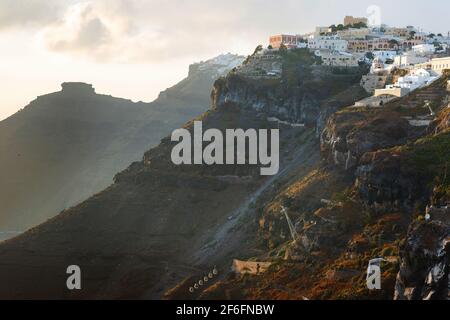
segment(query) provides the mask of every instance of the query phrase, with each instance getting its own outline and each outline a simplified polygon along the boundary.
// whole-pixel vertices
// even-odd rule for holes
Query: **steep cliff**
[[[322,153],[329,164],[335,165],[346,170],[354,170],[358,166],[359,160],[365,153],[378,150],[406,144],[407,142],[414,141],[432,131],[441,130],[446,127],[448,120],[448,111],[443,110],[433,122],[429,113],[428,104],[439,111],[445,103],[448,88],[445,77],[424,88],[418,90],[403,98],[393,101],[385,108],[367,108],[353,107],[338,112],[332,116],[321,136],[321,143]]]
[[[448,188],[447,173],[447,166],[450,160],[450,134],[448,130],[436,135],[427,137],[409,145],[365,154],[361,160],[357,173],[357,179],[356,186],[361,197],[366,200],[368,204],[378,203],[379,204],[386,203],[409,207],[419,206],[423,208],[432,198],[435,183]],[[432,204],[440,205],[445,202],[446,195],[441,195],[437,200],[435,196]]]
[[[448,170],[450,163],[448,122],[447,73],[430,86],[378,108],[363,108],[351,107],[338,111],[329,119],[321,137],[322,164],[304,177],[295,177],[279,185],[276,191],[263,202],[259,203],[259,241],[266,251],[254,257],[253,261],[271,262],[272,266],[267,272],[255,275],[229,274],[228,278],[203,291],[200,297],[206,299],[386,299],[447,299],[448,265],[448,204],[450,200]],[[369,260],[381,257],[387,261],[382,263],[382,290],[367,290],[365,278]],[[296,228],[296,242],[293,241],[282,207],[286,209]],[[428,106],[431,101],[436,116],[430,116]],[[430,221],[424,222],[426,213],[430,214]]]
[[[395,294],[394,298],[398,300],[450,300],[450,227],[449,225],[439,221],[427,223],[422,221],[414,223],[410,229],[404,246],[401,253],[402,260],[395,288]]]
[[[240,108],[256,110],[281,120],[296,124],[304,124],[310,127],[317,127],[320,133],[328,116],[340,108],[350,105],[367,94],[358,85],[365,68],[357,68],[349,69],[344,72],[316,64],[316,58],[305,49],[298,49],[274,56],[270,55],[265,59],[275,64],[278,60],[282,67],[280,75],[275,77],[255,75],[251,72],[261,68],[260,64],[262,59],[257,55],[250,58],[244,70],[238,69],[221,78],[215,82],[212,103],[214,108],[230,105],[234,105]]]

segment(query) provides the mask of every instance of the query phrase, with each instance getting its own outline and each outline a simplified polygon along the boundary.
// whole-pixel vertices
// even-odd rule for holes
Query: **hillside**
[[[335,113],[329,120],[321,137],[322,164],[305,177],[300,176],[282,185],[268,198],[259,204],[259,243],[262,253],[253,257],[252,261],[271,262],[271,266],[267,272],[256,275],[238,275],[231,272],[219,282],[199,292],[196,298],[205,299],[424,299],[448,299],[450,215],[445,206],[450,200],[448,169],[450,162],[450,130],[447,83],[447,74],[431,85],[380,108],[346,108]],[[382,264],[382,290],[369,291],[366,286],[366,270],[369,260],[380,257],[387,259]],[[295,243],[289,237],[289,230],[280,206],[286,207],[299,235]],[[437,119],[419,127],[414,120],[429,117],[429,111],[424,107],[430,100],[437,111]],[[167,298],[186,297],[186,287],[180,286],[168,292]],[[430,214],[430,221],[424,219],[425,213]]]
[[[211,109],[195,120],[202,120],[204,129],[217,128],[222,132],[230,128],[280,129],[280,171],[274,176],[261,176],[257,165],[235,165],[219,166],[193,165],[175,166],[170,159],[174,143],[167,137],[114,178],[114,183],[103,191],[22,235],[0,244],[0,298],[121,299],[421,299],[447,299],[450,255],[448,204],[450,200],[448,169],[450,164],[449,143],[448,72],[428,86],[379,107],[355,107],[353,103],[367,96],[359,84],[365,68],[332,68],[320,65],[308,50],[298,49],[266,55],[255,52],[245,62],[214,83]],[[368,291],[365,280],[368,262],[382,257],[382,290]],[[83,276],[83,290],[67,291],[65,269],[72,264],[80,265]],[[234,259],[237,266],[258,265],[253,273],[243,274],[231,270]],[[189,290],[214,268],[218,271],[211,281],[194,290]],[[183,126],[192,133],[194,124],[192,120]],[[292,221],[291,231],[282,207]],[[431,116],[428,105],[432,106],[434,112]]]
[[[201,114],[209,108],[211,88],[215,79],[224,74],[242,62],[243,57],[227,54],[191,66],[188,77],[173,87],[166,90],[152,103],[134,102],[96,93],[91,86],[80,83],[65,83],[62,91],[41,96],[14,115],[0,123],[0,240],[16,235],[11,231],[22,231],[41,223],[100,191],[112,183],[114,175],[125,168],[132,162],[141,159],[144,151],[157,145],[163,137],[192,118]]]
[[[264,249],[258,242],[258,223],[260,202],[269,200],[279,188],[293,179],[306,176],[318,167],[320,158],[318,134],[329,114],[366,96],[358,86],[363,70],[354,69],[343,74],[317,64],[307,50],[298,50],[269,61],[271,66],[280,59],[284,67],[280,76],[265,76],[257,78],[248,71],[251,65],[258,64],[259,58],[250,57],[243,68],[239,68],[215,82],[212,99],[212,108],[201,117],[204,129],[217,128],[222,131],[228,128],[280,128],[280,171],[276,176],[260,177],[258,167],[253,165],[203,166],[174,166],[169,158],[174,145],[169,138],[163,139],[160,145],[145,153],[144,158],[115,176],[114,184],[80,204],[22,235],[0,245],[0,298],[161,298],[167,290],[192,277],[198,276],[216,266],[221,276],[227,273],[232,260],[237,257],[253,257]],[[69,264],[79,264],[83,271],[83,290],[69,292],[65,285],[65,270]],[[192,122],[184,126],[192,131]]]

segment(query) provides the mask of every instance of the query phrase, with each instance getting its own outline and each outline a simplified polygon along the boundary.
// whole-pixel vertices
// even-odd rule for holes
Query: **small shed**
[[[266,272],[272,264],[271,262],[266,262],[246,261],[242,261],[234,259],[233,262],[232,267],[232,271],[236,273],[237,274],[248,274],[257,275]]]

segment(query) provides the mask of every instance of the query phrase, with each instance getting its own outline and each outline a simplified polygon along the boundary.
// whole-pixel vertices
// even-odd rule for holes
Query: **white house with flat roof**
[[[394,65],[398,67],[403,68],[413,66],[419,64],[427,63],[429,60],[429,58],[417,55],[413,52],[407,52],[406,54],[400,55],[394,57]]]
[[[412,70],[410,74],[404,77],[400,77],[395,85],[396,87],[405,88],[409,89],[411,91],[415,90],[419,88],[430,84],[439,77],[434,76],[427,70],[421,68],[421,69]]]
[[[420,55],[429,55],[435,53],[436,49],[434,45],[435,44],[420,44],[412,47],[412,50],[415,54]]]
[[[322,50],[316,50],[315,55],[321,58],[324,65],[338,67],[359,67],[359,58],[355,55],[347,52],[325,49]]]
[[[339,37],[335,36],[312,36],[308,38],[308,48],[316,50],[319,49],[324,49],[340,51],[346,51],[348,47],[348,41],[344,40]]]
[[[386,60],[390,59],[391,60],[395,60],[393,59],[397,56],[397,52],[395,51],[390,51],[383,50],[379,51],[375,51],[371,53],[375,56],[374,57],[380,60],[384,63],[386,63]]]
[[[433,76],[431,72],[424,69],[416,69],[411,71],[408,75],[399,78],[397,82],[393,85],[388,85],[383,89],[379,89],[375,90],[375,96],[388,95],[396,96],[401,97],[417,89],[428,85],[435,81],[439,76]]]

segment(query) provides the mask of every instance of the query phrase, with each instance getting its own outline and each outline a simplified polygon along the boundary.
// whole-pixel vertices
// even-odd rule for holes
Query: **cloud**
[[[221,46],[225,48],[230,37],[233,25],[237,25],[239,14],[217,6],[213,6],[202,0],[194,2],[178,1],[165,1],[153,0],[149,1],[135,0],[99,0],[74,3],[67,7],[62,16],[58,19],[42,28],[38,34],[39,42],[50,51],[92,58],[99,61],[106,61],[133,62],[170,60],[184,56],[196,55],[210,51],[216,51]]]
[[[102,62],[123,62],[128,63],[151,62],[169,62],[175,59],[204,57],[226,51],[249,52],[260,43],[265,44],[269,35],[273,33],[300,33],[310,31],[317,25],[337,23],[347,14],[364,15],[372,0],[347,1],[344,7],[341,1],[333,0],[304,1],[298,0],[271,1],[267,0],[233,0],[221,1],[199,0],[11,0],[0,0],[0,30],[8,28],[25,28],[36,36],[40,45],[46,50],[60,54],[86,58]],[[393,3],[388,0],[378,0],[379,5],[384,9],[383,14],[398,25],[410,24],[415,11],[421,15],[423,10],[412,8],[407,11],[394,10],[407,5],[408,0],[399,0]],[[429,26],[440,19],[428,20]],[[449,7],[448,1],[436,0],[444,4]],[[417,18],[422,23],[428,22]]]
[[[36,34],[39,44],[46,50],[61,54],[90,59],[101,62],[121,62],[129,63],[152,62],[166,62],[181,58],[193,59],[230,51],[249,52],[260,43],[265,43],[270,33],[287,32],[301,32],[313,27],[315,18],[312,12],[322,11],[321,17],[333,10],[323,10],[331,1],[314,2],[293,0],[276,1],[258,0],[232,0],[222,1],[198,0],[71,0],[64,1],[53,0],[26,0],[35,5],[24,7],[17,6],[13,13],[17,17],[16,26],[23,20],[40,22]],[[30,18],[34,8],[37,14],[30,20],[21,17],[25,16]],[[58,6],[58,10],[48,11],[52,6]],[[24,4],[24,0],[14,0]],[[304,30],[298,28],[302,25]]]
[[[119,15],[110,14],[108,10],[104,10],[93,2],[81,2],[68,7],[61,18],[47,25],[39,32],[38,36],[40,40],[49,51],[79,55],[86,55],[96,59],[107,59],[114,51],[114,47],[119,44],[118,38],[123,37],[127,37],[127,22]]]
[[[62,11],[64,6],[62,1],[34,0],[0,0],[0,30],[41,26],[46,24],[58,18]]]

